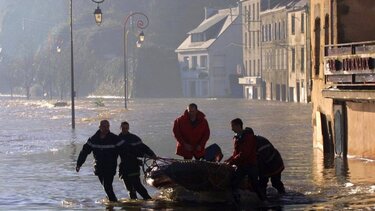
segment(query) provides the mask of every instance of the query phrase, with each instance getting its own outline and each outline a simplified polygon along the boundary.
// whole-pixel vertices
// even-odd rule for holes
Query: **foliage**
[[[204,7],[222,8],[237,5],[235,0],[148,0],[106,1],[100,5],[104,14],[104,23],[99,27],[94,24],[92,12],[97,6],[89,0],[73,1],[73,25],[75,90],[78,97],[84,96],[95,93],[105,95],[123,95],[124,85],[123,57],[124,45],[124,27],[130,27],[135,35],[139,32],[133,25],[124,26],[124,19],[132,11],[139,11],[144,13],[148,16],[150,23],[144,31],[146,38],[142,49],[136,51],[133,41],[128,43],[128,48],[131,53],[128,58],[129,66],[130,91],[132,96],[139,97],[176,97],[181,96],[181,87],[176,55],[174,51],[186,37],[188,32],[202,21],[204,16]],[[7,54],[6,63],[0,65],[1,83],[0,92],[14,92],[8,90],[25,90],[25,94],[29,96],[31,87],[38,87],[52,99],[56,97],[62,99],[70,95],[69,87],[71,74],[70,61],[69,1],[44,0],[42,4],[37,0],[8,0],[0,2],[1,13],[0,18],[0,45]],[[55,51],[57,45],[61,45],[61,54]]]

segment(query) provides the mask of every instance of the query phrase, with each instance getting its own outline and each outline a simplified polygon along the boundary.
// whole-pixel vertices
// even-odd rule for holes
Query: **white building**
[[[242,67],[242,61],[241,26],[238,8],[230,8],[221,10],[205,9],[205,18],[200,25],[188,33],[188,36],[175,51],[178,55],[178,59],[180,67],[183,95],[185,97],[242,97],[242,87],[238,84],[238,80]]]

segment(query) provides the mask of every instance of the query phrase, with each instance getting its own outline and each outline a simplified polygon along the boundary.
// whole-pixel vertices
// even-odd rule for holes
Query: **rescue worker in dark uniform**
[[[258,172],[256,152],[256,143],[255,136],[247,131],[243,129],[243,123],[241,119],[237,118],[231,121],[231,127],[233,132],[235,132],[235,136],[233,137],[234,143],[234,148],[233,155],[224,162],[230,165],[235,165],[236,167],[234,175],[232,181],[232,188],[235,192],[242,180],[247,176],[251,186],[261,200],[265,200],[265,196],[261,190],[259,185],[258,176]],[[237,202],[239,196],[234,193],[234,197]]]
[[[141,195],[143,199],[147,200],[151,198],[146,189],[142,184],[140,178],[140,165],[142,165],[142,161],[137,158],[140,157],[156,157],[155,153],[146,145],[144,144],[138,136],[129,132],[129,122],[121,122],[121,129],[122,131],[119,135],[122,144],[119,147],[119,154],[121,158],[121,162],[119,166],[119,175],[120,179],[122,179],[131,199],[137,199],[137,192]]]
[[[94,165],[94,173],[98,176],[99,180],[105,191],[107,195],[108,200],[112,202],[116,202],[117,198],[113,190],[112,184],[114,177],[116,173],[118,155],[116,146],[120,141],[117,135],[111,133],[109,129],[110,127],[108,120],[102,120],[100,123],[99,130],[91,137],[88,140],[83,146],[78,158],[76,166],[76,171],[78,172],[88,156],[92,151],[95,162]]]
[[[262,192],[266,195],[266,190],[269,179],[271,179],[271,183],[274,188],[276,188],[279,194],[285,194],[285,189],[284,185],[281,180],[281,173],[284,169],[284,165],[283,160],[278,150],[273,146],[269,140],[262,136],[256,135],[257,153],[257,157],[259,173],[259,182]],[[254,134],[252,128],[245,128],[249,133]]]

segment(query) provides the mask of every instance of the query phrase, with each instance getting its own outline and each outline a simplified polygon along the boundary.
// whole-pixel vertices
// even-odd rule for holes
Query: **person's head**
[[[243,128],[243,123],[241,119],[239,118],[235,118],[237,119],[233,119],[231,122],[231,128],[233,132],[238,133],[242,132]]]
[[[194,103],[190,103],[192,104],[189,104],[187,109],[189,116],[190,120],[194,121],[196,118],[198,111],[198,106]]]
[[[100,121],[99,129],[102,134],[108,134],[110,131],[110,125],[108,120],[104,120]]]
[[[121,129],[123,134],[127,134],[129,131],[129,123],[125,121],[121,123]]]

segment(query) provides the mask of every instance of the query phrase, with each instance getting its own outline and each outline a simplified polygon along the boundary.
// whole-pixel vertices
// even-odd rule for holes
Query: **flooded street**
[[[173,120],[181,114],[189,103],[195,102],[200,110],[206,114],[211,130],[211,136],[208,144],[216,143],[220,145],[224,154],[224,159],[231,155],[233,133],[230,128],[230,120],[241,117],[245,126],[252,127],[257,134],[267,137],[280,152],[286,167],[281,177],[288,193],[280,199],[278,207],[284,210],[371,210],[375,208],[375,162],[353,158],[346,160],[338,158],[324,159],[321,151],[312,149],[311,104],[284,103],[265,101],[251,101],[240,99],[137,99],[129,102],[129,110],[125,110],[122,99],[103,99],[105,107],[96,107],[94,99],[78,100],[76,107],[76,130],[71,130],[71,107],[56,107],[45,101],[12,100],[5,98],[0,101],[0,160],[0,210],[105,210],[104,206],[97,202],[105,196],[97,177],[93,175],[91,154],[79,173],[74,172],[78,154],[88,137],[96,132],[100,119],[109,119],[112,133],[120,133],[120,123],[127,120],[130,124],[130,131],[140,136],[147,145],[159,156],[177,158],[175,154],[175,141],[172,134]],[[157,205],[144,204],[131,210],[168,208],[172,210],[187,210],[192,207],[197,210],[218,209],[213,205],[206,205],[177,203],[179,204]],[[116,175],[113,188],[119,198],[128,198],[128,194]],[[150,195],[157,195],[159,190],[146,185]]]

